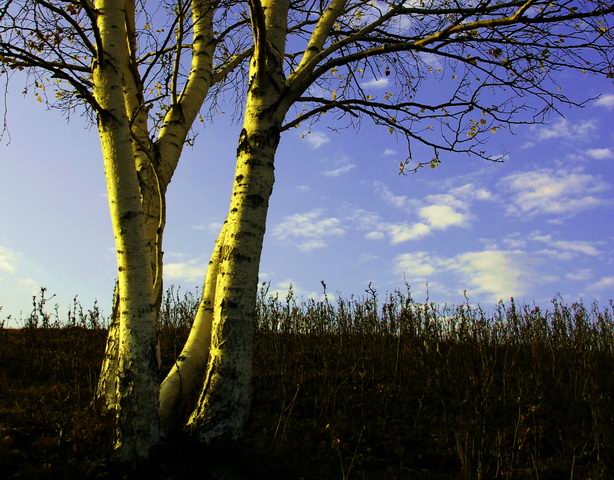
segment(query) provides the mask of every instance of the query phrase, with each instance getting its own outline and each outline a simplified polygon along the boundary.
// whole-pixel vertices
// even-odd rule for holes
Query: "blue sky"
[[[360,130],[330,131],[325,123],[313,126],[311,132],[298,128],[283,135],[276,162],[276,183],[271,203],[261,267],[261,280],[271,282],[271,290],[284,295],[291,282],[299,295],[320,297],[324,280],[331,295],[362,294],[370,281],[382,293],[402,287],[408,281],[417,300],[425,300],[427,282],[430,299],[439,303],[463,303],[465,289],[470,301],[490,308],[500,299],[545,305],[558,293],[568,302],[577,300],[607,302],[614,288],[614,129],[614,90],[611,83],[575,74],[565,80],[570,95],[578,98],[601,97],[581,109],[563,109],[564,117],[552,116],[547,125],[516,127],[513,134],[500,130],[491,137],[491,149],[508,152],[504,163],[493,163],[460,155],[441,155],[442,164],[436,169],[423,169],[414,175],[398,176],[399,163],[405,156],[405,142],[365,121]],[[44,285],[64,311],[76,293],[86,308],[96,299],[108,314],[116,267],[99,143],[95,128],[87,129],[78,114],[68,123],[58,111],[46,111],[34,98],[21,96],[22,85],[13,82],[7,100],[11,142],[0,145],[0,318],[26,316],[31,309],[31,295]],[[201,129],[194,148],[187,148],[168,191],[168,220],[165,238],[165,281],[189,290],[202,283],[202,275],[228,204],[239,126],[230,121],[231,109],[228,116],[219,115],[214,124]],[[382,94],[386,81],[375,79],[367,86],[375,95]],[[418,148],[414,153],[419,158],[429,153]]]

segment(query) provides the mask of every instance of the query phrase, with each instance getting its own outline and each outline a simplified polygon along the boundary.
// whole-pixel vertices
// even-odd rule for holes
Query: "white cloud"
[[[599,250],[588,242],[584,241],[556,241],[551,244],[560,249],[571,252],[584,254],[590,256],[595,256],[599,255]]]
[[[14,273],[16,271],[17,255],[10,250],[4,247],[0,246],[0,272],[10,273]]]
[[[614,152],[609,148],[596,148],[592,149],[588,149],[585,153],[590,157],[597,160],[614,158]]]
[[[321,239],[313,239],[311,240],[307,240],[298,244],[298,249],[301,251],[305,252],[323,248],[327,245],[325,241]]]
[[[209,231],[210,233],[217,234],[221,231],[222,223],[217,222],[213,222],[208,225],[198,224],[199,225],[194,225],[191,227],[193,230],[200,231]]]
[[[296,187],[297,190],[301,192],[308,192],[312,189],[307,185],[300,185]]]
[[[595,131],[597,127],[594,121],[590,120],[581,121],[576,124],[570,124],[568,120],[564,118],[560,118],[555,122],[546,126],[539,127],[537,130],[537,140],[548,140],[561,138],[565,140],[583,140],[587,139],[589,135]]]
[[[511,249],[523,249],[527,246],[527,242],[524,238],[519,238],[520,234],[518,233],[512,233],[506,237],[502,238],[502,243]]]
[[[605,276],[600,279],[594,283],[589,286],[589,288],[597,290],[612,290],[613,287],[614,289],[614,276]]]
[[[366,210],[358,208],[353,208],[349,217],[351,221],[356,223],[361,230],[381,230],[381,224],[383,223],[379,214]]]
[[[385,156],[391,156],[396,154],[396,151],[392,149],[388,148],[385,148],[383,154]]]
[[[370,88],[379,89],[387,87],[389,85],[389,81],[387,77],[383,77],[378,79],[374,78],[366,82],[361,83],[362,88]]]
[[[573,171],[555,170],[545,168],[532,171],[516,173],[506,176],[499,183],[513,195],[507,209],[508,214],[526,215],[551,214],[574,214],[580,211],[603,204],[606,200],[596,195],[610,188],[600,177],[577,170]]]
[[[604,107],[608,109],[614,109],[614,94],[606,94],[601,96],[595,101],[595,105]]]
[[[501,299],[523,295],[530,282],[532,275],[522,255],[515,251],[492,249],[486,250],[468,252],[446,259],[421,251],[398,255],[395,259],[394,271],[398,274],[403,274],[408,281],[421,280],[439,275],[445,275],[449,282],[449,274],[454,273],[458,274],[459,293],[469,286],[469,295],[485,296],[489,301],[497,302]]]
[[[352,163],[345,163],[340,166],[334,169],[323,171],[323,175],[327,177],[338,177],[343,175],[347,173],[357,166],[356,165]]]
[[[458,212],[448,205],[442,204],[438,204],[422,207],[419,211],[419,216],[429,224],[434,229],[446,229],[451,226],[461,226],[466,225],[468,220],[466,215]]]
[[[311,148],[315,149],[319,148],[330,141],[330,137],[326,133],[319,131],[310,131],[302,133],[302,137],[307,141]]]
[[[552,240],[551,235],[533,235],[531,238],[536,241],[544,243],[552,248],[562,251],[562,253],[552,252],[554,256],[566,260],[572,258],[578,253],[590,256],[597,256],[600,252],[592,243],[585,241]]]
[[[164,277],[168,280],[182,280],[191,282],[202,281],[206,272],[206,266],[197,264],[190,262],[177,262],[173,263],[164,264]]]
[[[491,300],[495,302],[524,294],[527,285],[526,278],[526,272],[522,267],[522,263],[514,252],[499,250],[484,250],[486,251],[470,252],[459,255],[450,261],[451,268],[459,271],[472,287],[473,291],[479,294],[484,294]]]
[[[374,182],[375,190],[384,201],[388,204],[412,214],[416,213],[422,222],[410,224],[406,222],[398,223],[383,222],[377,214],[364,215],[370,212],[363,212],[355,216],[355,220],[365,229],[369,231],[366,238],[371,239],[381,239],[384,232],[388,234],[393,245],[407,241],[420,239],[430,234],[435,230],[444,230],[453,226],[468,226],[470,217],[469,209],[473,201],[486,201],[492,199],[492,194],[486,189],[477,187],[472,183],[467,183],[455,188],[449,187],[448,193],[427,195],[423,201],[411,199],[405,195],[395,195],[387,186],[380,182]]]
[[[21,278],[16,281],[18,286],[27,291],[32,295],[36,294],[40,291],[40,287],[41,287],[40,283],[30,278]]]
[[[333,217],[329,217],[323,218],[323,209],[316,209],[309,212],[287,216],[285,219],[273,228],[272,233],[273,237],[279,240],[289,240],[293,239],[298,241],[298,248],[303,251],[307,251],[327,246],[323,238],[343,236],[345,232],[341,225],[341,221],[337,218]]]
[[[485,201],[492,200],[493,197],[491,192],[486,189],[481,187],[477,187],[474,183],[467,183],[463,185],[452,189],[451,192],[455,197],[459,198],[463,198],[467,200],[472,200]]]
[[[371,240],[380,240],[384,238],[385,238],[385,236],[383,232],[379,231],[369,231],[365,236],[366,239]]]
[[[419,55],[422,61],[428,66],[434,69],[439,69],[443,67],[439,58],[439,56],[432,53],[420,53]]]
[[[439,268],[440,260],[436,258],[432,258],[427,252],[421,251],[416,252],[401,254],[395,257],[394,264],[395,264],[394,268],[397,273],[405,275],[409,278],[414,279],[419,279],[430,276]]]
[[[411,200],[410,198],[404,195],[395,195],[386,185],[381,182],[374,182],[375,189],[377,193],[379,193],[381,199],[387,203],[398,208],[407,208],[411,206],[416,204],[416,202]]]
[[[584,281],[589,279],[592,275],[592,271],[587,268],[583,268],[585,269],[580,269],[574,272],[570,272],[564,275],[564,276],[567,280],[576,281]]]
[[[386,224],[384,227],[391,237],[391,244],[395,245],[401,243],[412,240],[416,240],[421,238],[430,234],[431,230],[429,226],[423,223],[416,223],[410,226],[410,225],[403,223],[398,224]]]
[[[466,210],[469,206],[468,201],[450,193],[443,194],[433,194],[425,196],[425,201],[431,204],[436,204],[445,205],[450,207],[454,209],[461,209]]]

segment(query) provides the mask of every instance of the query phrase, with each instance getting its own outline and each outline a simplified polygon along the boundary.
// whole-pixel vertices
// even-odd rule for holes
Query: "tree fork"
[[[160,418],[162,433],[166,434],[179,426],[189,413],[190,402],[194,401],[202,384],[206,369],[211,339],[211,332],[215,302],[216,286],[222,249],[224,242],[224,228],[223,226],[215,245],[209,262],[197,313],[188,338],[178,358],[162,384],[160,390]]]
[[[128,53],[126,42],[118,42],[117,38],[126,39],[125,3],[111,0],[98,0],[95,5],[98,12],[97,25],[100,32],[102,51],[97,51],[98,61],[93,63],[92,74],[94,94],[101,107],[110,114],[99,117],[98,122],[109,201],[109,206],[117,251],[119,331],[117,379],[115,451],[121,461],[132,462],[148,456],[150,449],[159,439],[158,410],[158,385],[155,346],[155,318],[152,302],[152,278],[143,225],[144,218],[132,145],[129,117],[123,95]]]

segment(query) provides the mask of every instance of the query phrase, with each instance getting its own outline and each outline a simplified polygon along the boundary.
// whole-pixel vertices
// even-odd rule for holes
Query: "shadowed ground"
[[[576,304],[569,307],[554,300],[551,314],[532,307],[502,306],[490,316],[465,305],[453,309],[414,303],[407,294],[397,292],[380,301],[374,293],[359,300],[298,303],[291,297],[284,303],[261,296],[259,303],[254,402],[245,444],[232,450],[207,451],[184,435],[166,440],[139,472],[122,472],[110,462],[112,425],[109,419],[98,416],[90,406],[106,337],[97,319],[76,316],[63,325],[31,316],[22,330],[0,329],[0,461],[4,478],[47,479],[132,478],[176,479],[183,478],[239,479],[333,479],[570,478],[608,479],[614,474],[614,376],[614,324],[611,305],[605,311]],[[165,299],[160,329],[163,342],[163,377],[186,338],[196,297],[170,290]]]

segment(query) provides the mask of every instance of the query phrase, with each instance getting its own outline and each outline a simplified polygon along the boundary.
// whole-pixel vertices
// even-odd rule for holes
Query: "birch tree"
[[[187,424],[206,443],[227,439],[234,441],[240,437],[249,411],[257,279],[268,205],[274,181],[275,154],[282,133],[331,113],[336,121],[356,125],[366,119],[406,138],[409,156],[398,167],[403,174],[427,165],[435,169],[444,159],[444,155],[459,153],[496,161],[486,142],[499,129],[542,122],[548,113],[566,104],[580,106],[584,100],[569,98],[557,83],[557,73],[572,71],[614,78],[613,4],[602,1],[487,0],[466,2],[450,0],[375,1],[332,0],[328,1],[248,0],[254,46],[251,58],[243,125],[238,144],[235,179],[229,210],[217,248],[212,337],[208,367],[197,405]],[[380,99],[365,91],[366,79],[385,80],[390,86]],[[412,158],[412,147],[418,143],[428,147],[433,154],[427,159]],[[436,81],[437,96],[423,95],[421,87]]]
[[[231,24],[217,1],[204,0],[161,2],[149,11],[133,0],[61,1],[24,0],[7,2],[0,10],[0,59],[7,90],[11,78],[19,74],[25,83],[24,94],[32,93],[41,104],[62,110],[69,117],[76,112],[83,113],[98,124],[118,265],[112,320],[98,390],[103,406],[116,414],[116,451],[121,459],[128,460],[146,456],[159,437],[159,386],[155,323],[161,302],[163,260],[162,241],[166,218],[165,194],[191,130],[206,97],[222,84],[249,54],[249,45],[242,41],[241,29],[245,19]],[[183,372],[187,378],[205,368],[206,350],[189,358],[187,372],[176,369],[170,380]],[[164,396],[162,418],[174,409],[178,398],[177,394]],[[195,330],[199,337],[207,337],[207,325],[197,320]],[[177,382],[169,381],[164,391],[178,390]],[[165,15],[156,15],[161,7]]]

